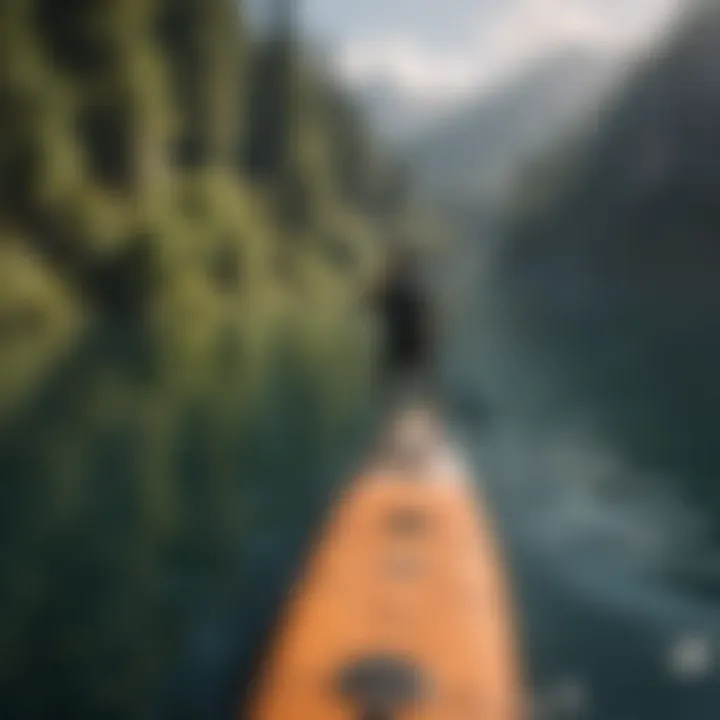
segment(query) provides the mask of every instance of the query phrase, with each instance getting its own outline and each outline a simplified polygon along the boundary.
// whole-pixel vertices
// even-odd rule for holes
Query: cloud
[[[398,17],[380,27],[370,23],[345,35],[336,54],[337,70],[341,77],[351,84],[383,82],[395,86],[408,94],[443,103],[491,88],[532,62],[570,47],[583,47],[595,52],[621,56],[656,36],[678,9],[678,0],[508,0],[492,3],[475,2],[473,14],[469,14],[467,3],[456,1],[456,6],[449,2],[434,7],[444,7],[447,16],[442,24],[433,16],[440,29],[429,28],[420,13],[407,13],[404,27]],[[455,41],[450,43],[453,7],[458,25]],[[365,14],[374,3],[365,1]]]
[[[465,94],[477,85],[477,68],[462,55],[438,54],[406,37],[400,37],[377,43],[362,42],[347,44],[338,56],[338,69],[341,76],[352,84],[361,84],[365,82],[384,81],[402,88],[411,94],[423,95],[430,99],[442,100]]]

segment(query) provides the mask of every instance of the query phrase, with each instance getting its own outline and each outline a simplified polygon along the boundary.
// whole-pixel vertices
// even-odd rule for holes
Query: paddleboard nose
[[[523,693],[511,599],[490,523],[464,465],[459,466],[454,447],[448,442],[435,415],[426,411],[405,411],[391,425],[385,457],[376,457],[340,499],[303,579],[298,583],[275,646],[262,672],[251,720],[383,720],[479,718],[486,720],[522,720]]]
[[[381,441],[380,453],[373,459],[373,471],[388,471],[396,479],[400,478],[417,483],[457,481],[466,482],[468,473],[458,450],[449,441],[436,414],[424,407],[404,409],[390,423]]]

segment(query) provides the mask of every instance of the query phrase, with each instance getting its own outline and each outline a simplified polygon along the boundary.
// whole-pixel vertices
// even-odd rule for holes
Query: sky
[[[682,0],[301,0],[303,21],[308,34],[331,50],[336,70],[348,84],[358,86],[380,82],[416,99],[436,104],[447,104],[493,89],[534,62],[573,47],[620,57],[648,42],[670,24]]]

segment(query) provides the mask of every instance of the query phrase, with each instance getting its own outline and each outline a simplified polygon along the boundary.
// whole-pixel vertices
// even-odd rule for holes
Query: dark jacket
[[[375,304],[382,326],[386,370],[391,373],[414,372],[426,367],[430,361],[433,340],[432,335],[431,306],[424,282],[417,267],[408,261],[392,269],[376,295]]]

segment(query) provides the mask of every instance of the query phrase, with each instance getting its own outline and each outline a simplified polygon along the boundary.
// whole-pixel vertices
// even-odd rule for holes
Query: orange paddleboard
[[[265,667],[261,671],[252,704],[242,716],[258,720],[522,720],[524,705],[513,612],[503,567],[488,519],[462,469],[452,462],[439,461],[433,451],[419,463],[381,464],[356,480],[337,505],[303,579],[298,583]],[[448,447],[443,444],[440,453],[447,460]]]

